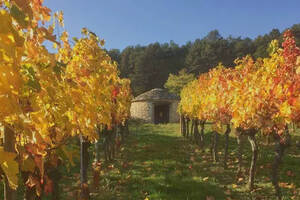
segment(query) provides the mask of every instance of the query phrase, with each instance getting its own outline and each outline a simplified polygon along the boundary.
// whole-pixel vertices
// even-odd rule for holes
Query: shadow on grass
[[[275,145],[272,139],[270,144],[266,144],[266,138],[257,133],[257,140],[259,149],[255,179],[256,190],[250,195],[243,195],[244,194],[250,194],[245,187],[248,177],[248,173],[252,154],[251,153],[251,146],[246,136],[243,140],[243,163],[244,171],[243,175],[244,181],[243,180],[244,186],[236,190],[236,191],[246,199],[275,199],[274,192],[275,194],[271,181],[271,176],[272,164],[274,159],[275,153]],[[293,133],[292,138],[292,143],[290,147],[286,150],[280,168],[279,182],[283,183],[282,191],[283,193],[283,199],[291,199],[292,196],[295,199],[300,199],[300,167],[300,148],[296,146],[296,141],[299,141],[300,139],[299,135]],[[229,142],[229,163],[231,169],[225,170],[226,174],[234,176],[236,175],[237,167],[237,155],[238,151],[237,144],[235,136],[232,133]],[[219,145],[218,150],[221,154],[220,161],[223,162],[223,154],[224,150],[225,138],[221,133],[219,140]],[[210,143],[210,139],[212,135],[212,132],[208,132],[205,136],[206,145]],[[219,166],[222,166],[220,162]],[[235,183],[233,178],[234,181],[230,183]]]
[[[147,197],[150,199],[206,199],[207,196],[212,196],[216,199],[225,199],[224,188],[216,183],[211,177],[208,181],[208,176],[214,176],[209,171],[201,170],[200,162],[196,162],[190,160],[191,154],[193,154],[194,150],[188,141],[180,136],[177,130],[178,126],[158,125],[159,126],[145,125],[136,129],[133,137],[130,137],[125,146],[125,150],[122,155],[130,165],[127,169],[122,169],[121,163],[114,166],[121,171],[116,173],[111,172],[104,175],[102,179],[107,179],[111,181],[111,189],[119,188],[114,192],[115,196],[120,196],[115,199],[143,199]]]

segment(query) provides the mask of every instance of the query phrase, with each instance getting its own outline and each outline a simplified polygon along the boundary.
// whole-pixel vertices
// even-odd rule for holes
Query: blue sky
[[[80,38],[80,31],[82,27],[86,27],[97,34],[98,36],[106,41],[105,48],[109,49],[114,48],[122,49],[130,45],[135,45],[139,44],[144,45],[155,42],[163,43],[172,40],[181,45],[193,40],[204,37],[208,32],[214,29],[218,29],[224,38],[230,35],[254,38],[258,35],[268,33],[272,28],[277,28],[281,31],[296,23],[300,23],[300,0],[87,0],[83,1],[75,0],[45,0],[45,4],[54,11],[63,10],[65,18],[65,28],[69,32],[71,37],[75,36]]]

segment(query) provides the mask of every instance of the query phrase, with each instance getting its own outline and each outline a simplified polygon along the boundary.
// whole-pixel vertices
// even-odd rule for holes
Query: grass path
[[[127,143],[122,150],[119,158],[102,172],[101,183],[101,189],[95,193],[94,199],[112,200],[117,199],[124,199],[177,200],[201,200],[209,199],[213,200],[234,199],[275,199],[273,189],[269,177],[270,169],[270,165],[273,155],[272,153],[273,147],[261,147],[258,164],[256,184],[256,188],[254,192],[250,193],[246,188],[247,176],[247,172],[249,164],[250,152],[248,142],[244,145],[246,149],[244,157],[245,163],[244,176],[240,177],[236,177],[237,165],[235,140],[231,137],[230,144],[229,168],[224,170],[221,163],[213,164],[208,148],[204,153],[195,145],[190,141],[181,137],[178,124],[158,125],[145,124],[131,129],[133,135],[129,137]],[[299,152],[295,149],[291,148],[284,161],[285,165],[282,170],[281,179],[285,184],[283,190],[286,199],[300,199],[298,195],[300,183],[299,177],[300,173],[299,156]],[[220,159],[223,160],[222,153],[223,149],[222,144],[223,138],[221,137],[219,152]],[[206,143],[209,143],[210,134],[206,132]],[[292,171],[292,177],[288,172]]]
[[[224,188],[220,187],[217,183],[212,180],[203,181],[208,174],[203,173],[199,175],[203,170],[200,164],[200,160],[193,156],[193,150],[187,141],[180,136],[178,132],[178,125],[151,125],[147,124],[133,130],[134,134],[127,143],[122,153],[123,160],[115,164],[114,168],[108,173],[103,172],[102,186],[109,182],[110,193],[104,192],[107,196],[102,199],[176,199],[180,200],[195,199],[204,199],[208,196],[213,196],[218,199],[225,199],[223,192]]]

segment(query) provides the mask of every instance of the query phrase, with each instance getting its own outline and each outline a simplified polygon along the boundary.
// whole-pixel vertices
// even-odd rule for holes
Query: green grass
[[[117,159],[112,163],[106,163],[105,166],[114,165],[113,169],[103,168],[100,184],[100,189],[93,191],[92,199],[102,200],[127,199],[174,200],[200,200],[205,199],[210,196],[217,200],[230,199],[240,199],[244,200],[251,199],[275,199],[274,192],[270,179],[270,165],[274,156],[273,151],[274,147],[271,145],[264,145],[265,138],[258,138],[259,143],[259,156],[257,169],[257,173],[254,192],[249,192],[246,186],[251,155],[250,146],[247,140],[244,141],[244,168],[242,177],[236,177],[237,165],[237,150],[236,141],[232,133],[231,136],[229,150],[230,154],[229,159],[229,168],[225,170],[222,166],[222,163],[213,163],[210,155],[209,148],[211,134],[209,126],[206,126],[205,142],[206,146],[205,152],[203,152],[189,139],[182,138],[179,132],[179,124],[156,125],[148,124],[137,124],[131,127],[131,136],[127,139],[126,144],[120,153]],[[281,172],[281,182],[290,184],[283,188],[284,199],[300,199],[300,152],[293,143],[286,153]],[[219,150],[220,162],[222,162],[223,156],[223,147],[224,139],[221,135]],[[293,142],[298,139],[298,136],[293,136]],[[290,170],[293,176],[287,176]]]
[[[141,200],[145,199],[156,200],[204,200],[208,197],[214,197],[215,200],[232,199],[242,199],[240,200],[263,199],[270,200],[275,199],[274,192],[270,179],[270,165],[274,156],[273,149],[273,145],[264,145],[265,138],[258,137],[259,145],[259,154],[255,185],[255,191],[249,192],[246,186],[251,155],[249,142],[245,139],[243,156],[244,164],[243,176],[239,177],[236,176],[237,166],[237,148],[236,141],[232,133],[230,138],[228,170],[222,167],[224,138],[221,135],[219,149],[220,163],[213,163],[210,155],[209,148],[211,132],[209,126],[206,126],[205,141],[206,148],[204,153],[189,139],[183,138],[179,132],[179,124],[156,125],[148,124],[135,124],[131,129],[131,135],[127,138],[126,143],[119,152],[115,161],[110,163],[104,163],[101,173],[100,182],[100,187],[97,189],[91,189],[91,199],[100,200]],[[285,184],[283,191],[284,199],[300,199],[300,150],[296,147],[295,143],[300,137],[297,135],[293,137],[293,144],[286,152],[281,170],[280,181]],[[79,178],[79,164],[77,160],[75,167],[67,169],[62,169],[63,177],[60,186],[63,199],[75,199],[78,192]],[[92,181],[92,173],[90,169],[89,176]],[[93,153],[93,146],[89,150]]]
[[[120,156],[124,159],[119,159],[114,163],[115,169],[103,174],[101,186],[104,191],[93,198],[98,199],[144,199],[147,197],[150,199],[176,199],[180,200],[197,199],[205,199],[207,195],[215,196],[218,199],[225,199],[223,188],[219,186],[217,182],[213,181],[202,181],[208,174],[200,174],[201,169],[199,160],[193,163],[189,160],[194,151],[191,147],[190,142],[181,137],[178,132],[178,124],[156,125],[145,124],[132,129],[132,135],[128,140]],[[126,162],[129,166],[124,169],[121,164]],[[192,164],[195,168],[189,169]]]
[[[158,125],[144,124],[132,128],[131,132],[133,133],[128,140],[119,158],[114,165],[114,169],[103,173],[101,184],[102,188],[100,194],[94,196],[94,199],[146,199],[168,199],[181,200],[204,199],[212,195],[216,199],[275,199],[273,187],[269,179],[270,175],[270,164],[273,158],[273,146],[260,144],[258,166],[257,171],[255,191],[250,193],[247,189],[246,184],[248,176],[247,175],[251,154],[247,139],[244,144],[245,148],[244,159],[244,173],[242,177],[236,177],[237,165],[236,155],[237,151],[236,140],[232,136],[230,140],[230,147],[229,168],[224,170],[221,163],[213,163],[209,151],[210,132],[208,125],[206,129],[205,140],[207,149],[203,152],[194,144],[188,139],[182,138],[179,132],[179,124]],[[293,197],[300,200],[300,165],[299,150],[293,144],[285,156],[281,172],[281,182],[291,184],[286,186],[291,188],[283,188],[284,199],[290,199]],[[219,149],[220,161],[223,159],[223,144],[224,138],[221,136]],[[127,169],[122,167],[123,162],[129,163]],[[260,143],[264,142],[264,138],[258,138]],[[288,171],[292,172],[293,176],[288,176]],[[297,139],[295,136],[293,141]]]

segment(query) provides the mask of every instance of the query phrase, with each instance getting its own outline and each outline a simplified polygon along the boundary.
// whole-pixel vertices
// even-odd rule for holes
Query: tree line
[[[133,46],[129,46],[122,50],[116,49],[107,50],[108,53],[113,60],[117,61],[121,77],[130,79],[133,92],[135,96],[153,88],[162,88],[168,78],[170,73],[177,74],[180,70],[185,69],[187,73],[192,73],[197,76],[201,73],[207,72],[214,66],[221,62],[226,66],[233,66],[235,58],[240,58],[249,54],[255,58],[264,58],[268,56],[268,45],[272,40],[276,39],[281,42],[283,37],[283,32],[277,29],[273,29],[268,33],[264,35],[260,35],[253,39],[249,38],[235,37],[230,36],[226,38],[222,37],[218,30],[214,30],[210,32],[206,36],[201,39],[197,39],[192,42],[188,42],[181,46],[172,41],[161,44],[157,42],[145,46],[139,45]],[[296,44],[300,45],[300,24],[295,24],[290,28],[296,40]]]

